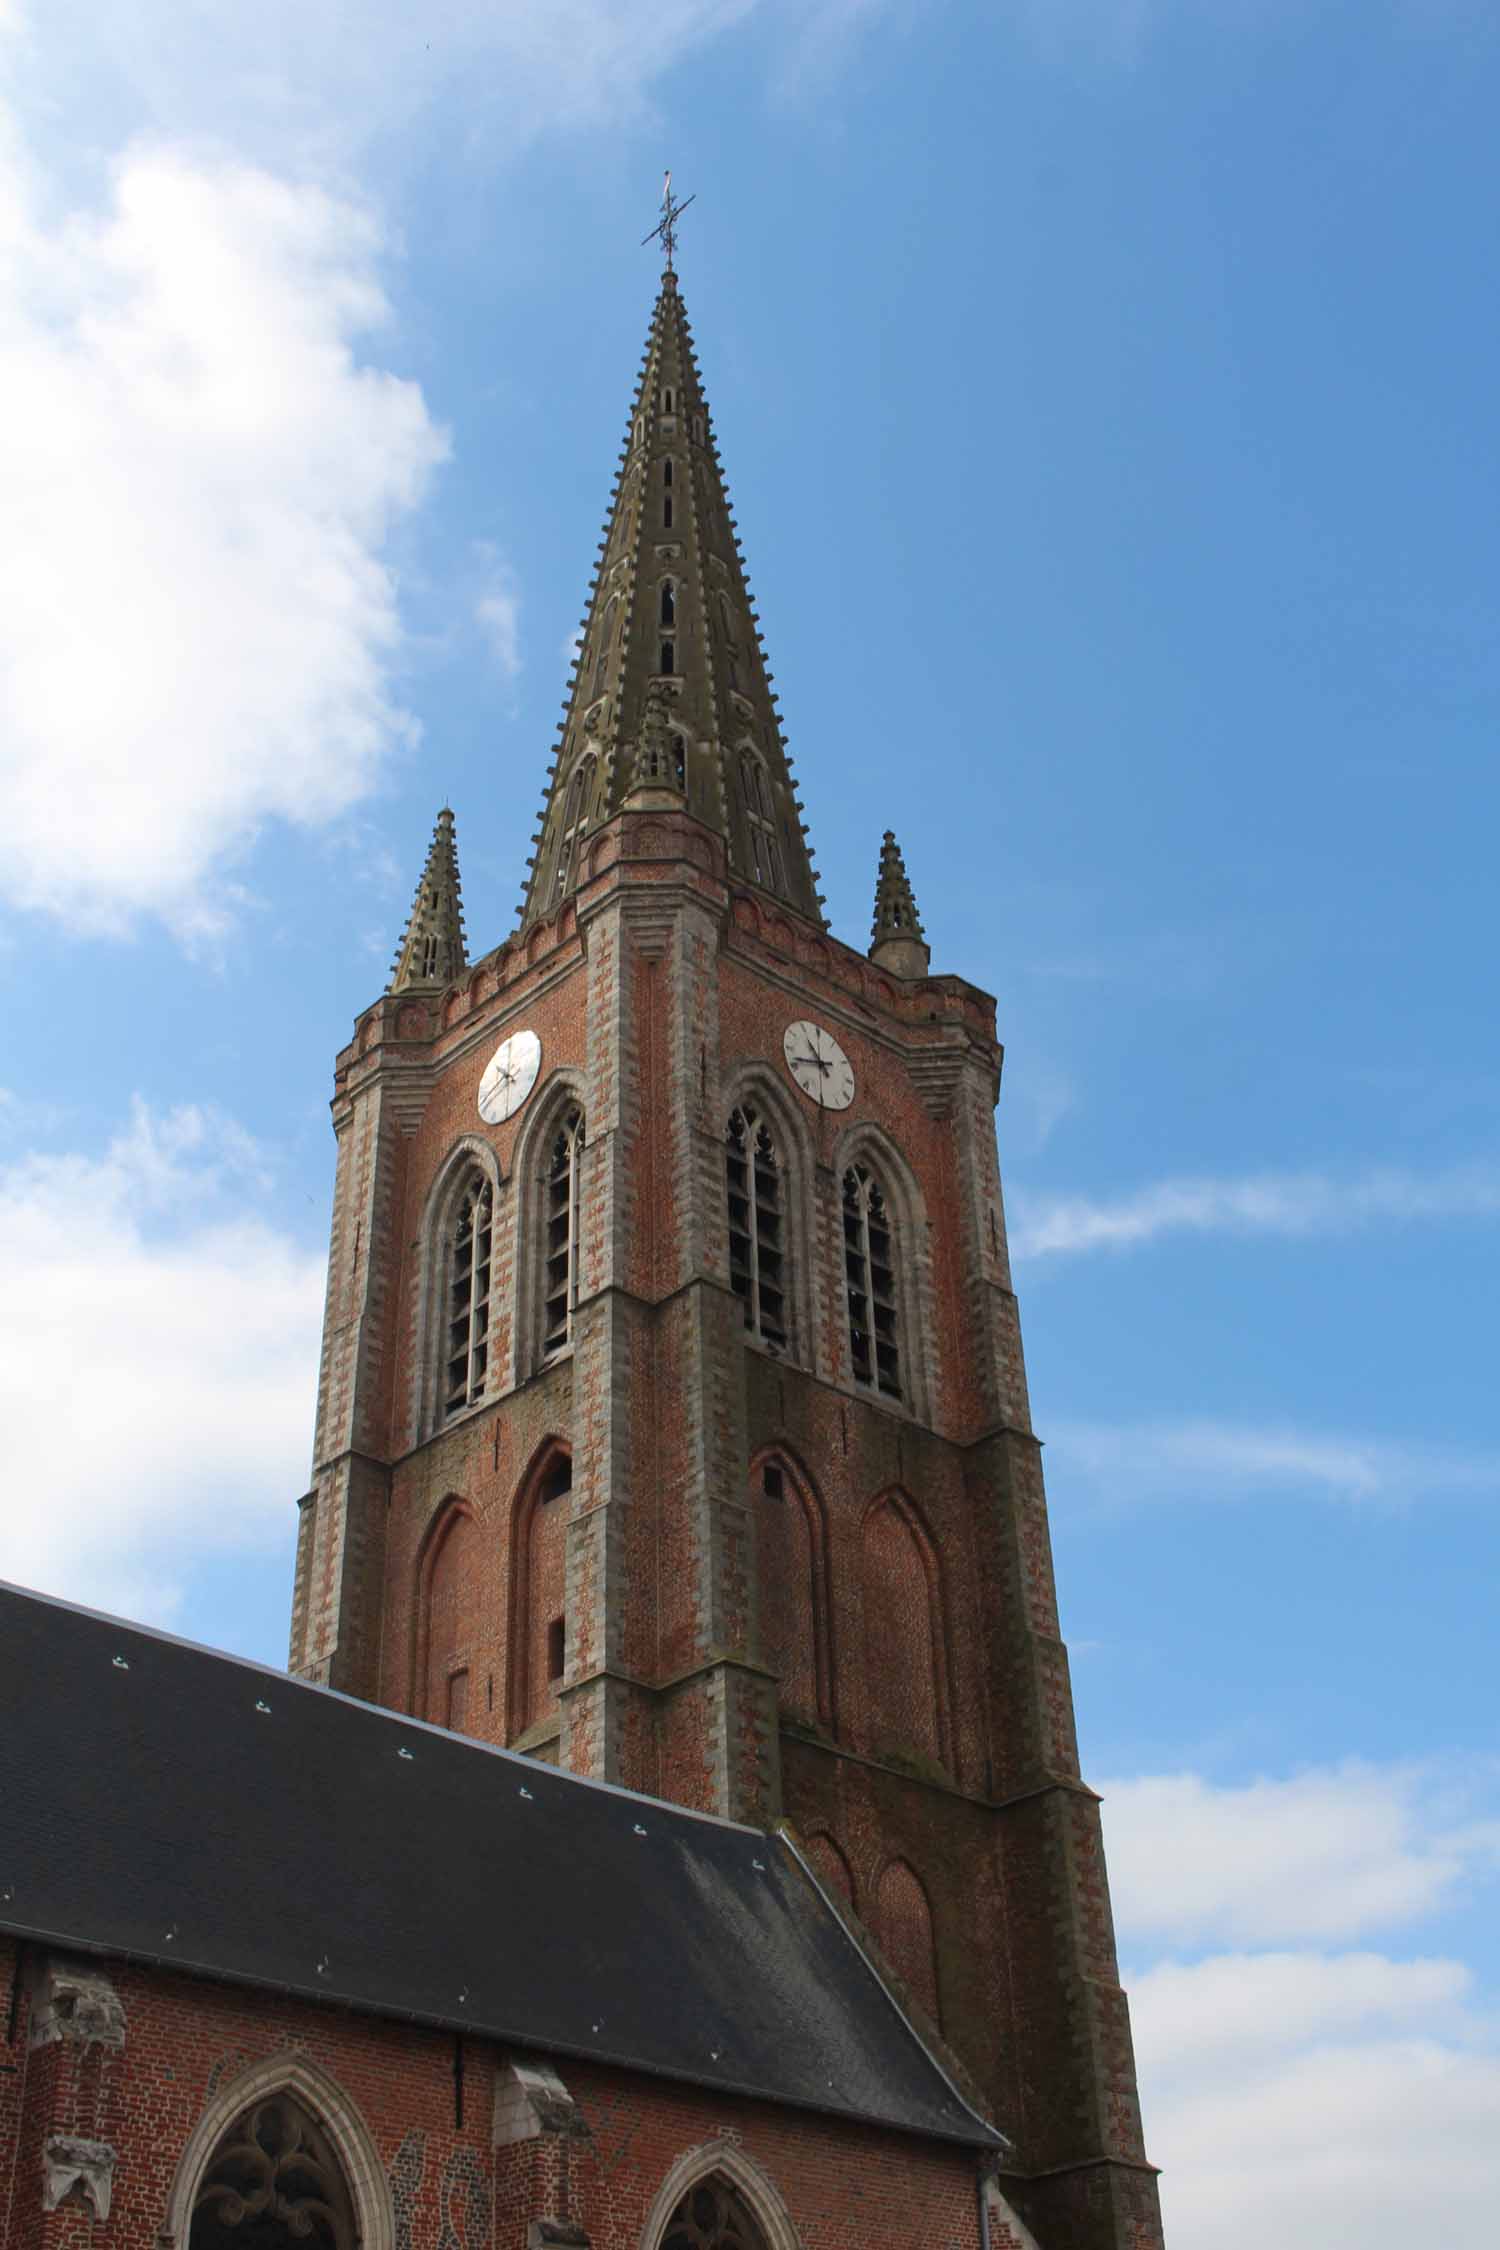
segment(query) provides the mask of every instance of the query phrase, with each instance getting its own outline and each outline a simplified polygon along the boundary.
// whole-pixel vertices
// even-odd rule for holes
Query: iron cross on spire
[[[675,199],[672,192],[672,176],[670,169],[665,172],[661,207],[663,215],[658,224],[642,241],[642,247],[659,237],[663,246],[666,272],[673,272],[677,222],[682,212],[696,199],[696,193],[681,201]]]

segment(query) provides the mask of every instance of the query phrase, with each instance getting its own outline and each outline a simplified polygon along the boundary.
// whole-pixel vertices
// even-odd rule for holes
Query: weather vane
[[[695,193],[681,201],[675,200],[672,191],[672,176],[670,169],[665,172],[661,207],[663,215],[657,226],[642,240],[642,247],[659,237],[663,245],[666,272],[673,272],[677,222],[684,210],[696,199]]]

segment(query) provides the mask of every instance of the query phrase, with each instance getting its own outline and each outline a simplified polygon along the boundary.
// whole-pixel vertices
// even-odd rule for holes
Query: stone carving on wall
[[[36,1987],[30,2038],[33,2047],[60,2041],[118,2049],[125,2044],[126,2022],[123,2006],[109,1978],[96,1969],[60,1959],[48,1959]]]
[[[107,2143],[69,2136],[51,2136],[44,2145],[43,2211],[53,2211],[76,2191],[101,2223],[109,2218],[116,2151]]]

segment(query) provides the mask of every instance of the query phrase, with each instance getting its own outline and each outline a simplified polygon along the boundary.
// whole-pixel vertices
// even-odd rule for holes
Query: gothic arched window
[[[659,621],[663,628],[675,627],[675,587],[673,581],[667,579],[662,582],[660,589],[659,612]]]
[[[770,786],[762,761],[752,750],[744,749],[740,758],[741,791],[752,866],[756,881],[780,894],[783,890],[780,854],[776,838]]]
[[[595,658],[593,692],[597,695],[602,689],[605,681],[618,607],[618,596],[611,596],[604,610]]]
[[[769,1128],[752,1107],[742,1104],[731,1113],[726,1132],[726,1179],[731,1286],[743,1302],[745,1324],[752,1334],[777,1351],[785,1350],[787,1342],[783,1190],[775,1146]]]
[[[844,1173],[843,1210],[847,1305],[851,1368],[855,1382],[896,1400],[902,1397],[894,1234],[887,1202],[877,1177],[863,1164],[854,1164]]]
[[[545,1356],[562,1349],[571,1339],[578,1292],[579,1195],[582,1153],[585,1139],[583,1112],[576,1106],[566,1112],[548,1146],[544,1169],[545,1234],[543,1250],[543,1293],[542,1349]]]
[[[328,2136],[289,2092],[253,2104],[227,2129],[214,2150],[195,2197],[188,2250],[355,2250],[360,2236],[348,2184]]]
[[[672,739],[672,756],[674,777],[677,787],[685,793],[687,789],[686,754],[686,738],[680,734],[673,734]]]
[[[690,2188],[672,2212],[660,2250],[766,2250],[765,2237],[741,2196],[720,2174],[714,2174]]]
[[[477,1403],[484,1394],[487,1373],[492,1260],[493,1194],[489,1181],[477,1168],[467,1175],[460,1191],[447,1255],[442,1412],[445,1419]]]
[[[573,887],[578,843],[586,829],[596,763],[593,753],[587,753],[579,760],[570,782],[562,816],[554,884],[554,901],[559,900]]]

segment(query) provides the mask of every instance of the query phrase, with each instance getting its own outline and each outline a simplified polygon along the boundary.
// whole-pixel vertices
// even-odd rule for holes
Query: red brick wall
[[[553,2063],[578,2108],[573,2130],[491,2148],[497,2078],[505,2059],[484,2040],[464,2041],[460,2124],[451,2036],[116,1962],[101,1962],[126,2011],[125,2046],[115,2051],[60,2042],[28,2051],[29,2010],[20,2009],[15,2044],[0,2047],[0,2250],[90,2250],[107,2239],[113,2250],[157,2250],[179,2161],[204,2109],[240,2073],[276,2055],[297,2054],[332,2082],[366,2127],[395,2202],[396,2250],[519,2250],[531,2219],[564,2219],[586,2230],[594,2250],[640,2250],[642,2228],[673,2164],[703,2143],[739,2152],[772,2184],[807,2250],[978,2250],[974,2152],[565,2059]],[[106,2141],[116,2152],[111,2220],[101,2229],[77,2199],[43,2215],[41,2149],[48,2135],[66,2133]],[[12,1948],[0,1940],[0,1971],[7,1975]]]

